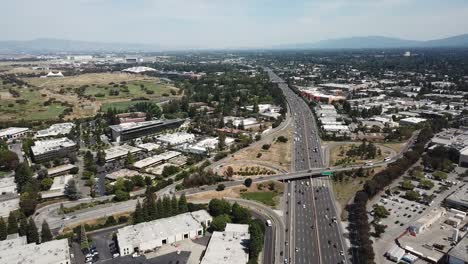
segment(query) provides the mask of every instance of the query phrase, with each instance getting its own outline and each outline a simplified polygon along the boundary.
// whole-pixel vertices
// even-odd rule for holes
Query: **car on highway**
[[[266,225],[269,227],[273,226],[272,225],[272,224],[271,220],[267,219],[269,220],[266,220]]]

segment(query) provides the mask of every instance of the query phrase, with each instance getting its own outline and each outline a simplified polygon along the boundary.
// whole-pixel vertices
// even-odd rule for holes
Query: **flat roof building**
[[[125,168],[126,169],[121,169],[108,174],[107,173],[105,177],[108,179],[116,181],[118,178],[130,178],[140,174],[139,172],[134,170],[130,170]]]
[[[191,133],[181,132],[177,132],[177,133],[158,135],[156,138],[156,140],[164,144],[173,145],[180,145],[180,144],[193,142],[195,139],[195,135]]]
[[[468,184],[465,184],[464,186],[451,194],[445,199],[445,203],[448,207],[460,210],[467,212],[468,210]]]
[[[9,194],[6,194],[0,195],[0,217],[8,217],[9,213],[12,211],[19,210],[19,206],[20,198],[18,194],[7,193]]]
[[[124,144],[126,145],[117,146],[109,148],[104,151],[105,153],[105,158],[106,162],[112,161],[114,160],[123,158],[127,156],[129,152],[133,154],[137,153],[142,151],[142,149],[128,145]]]
[[[166,129],[176,128],[180,126],[184,121],[183,119],[174,119],[172,120],[156,120],[141,122],[133,122],[116,125],[109,126],[111,130],[112,139],[117,142],[126,141],[140,137],[156,133]]]
[[[13,127],[8,127],[10,128],[0,129],[0,139],[3,140],[10,141],[24,137],[30,131],[29,128]]]
[[[468,167],[468,146],[460,150],[459,162],[459,166],[464,167]]]
[[[150,143],[145,143],[137,145],[137,147],[142,149],[146,151],[146,152],[150,152],[156,150],[160,148],[160,145],[159,144],[148,142]]]
[[[36,136],[36,138],[52,137],[60,135],[66,135],[70,133],[73,128],[74,128],[75,124],[71,123],[57,123],[59,124],[54,124],[49,127],[49,128],[42,130],[37,131]]]
[[[134,225],[128,226],[121,228],[117,231],[117,238],[119,247],[120,255],[123,256],[129,255],[135,252],[145,252],[154,250],[164,245],[168,245],[175,242],[187,239],[194,239],[203,236],[203,226],[207,227],[211,224],[212,218],[205,209],[193,212],[190,212],[166,218],[159,219]]]
[[[67,239],[54,240],[38,244],[33,243],[29,244],[25,244],[25,237],[14,238],[14,242],[9,243],[8,240],[2,241],[3,246],[6,250],[0,250],[0,263],[17,264],[71,264],[71,257]]]
[[[154,165],[160,164],[166,162],[171,159],[181,155],[181,153],[176,151],[167,151],[167,152],[149,157],[142,160],[138,161],[133,164],[133,168],[140,169]]]
[[[448,256],[448,263],[451,264],[463,264],[468,263],[468,235],[465,235],[456,246],[451,249],[447,254]]]
[[[14,177],[3,177],[5,178],[0,178],[0,195],[6,194],[8,193],[12,193],[16,194],[17,192],[17,185],[16,185]]]
[[[446,214],[446,210],[443,208],[434,208],[409,226],[410,230],[416,234],[419,234],[423,232],[442,217],[442,216]]]
[[[245,264],[249,261],[248,244],[250,239],[249,226],[245,224],[235,224],[227,223],[224,232],[213,232],[203,258],[200,264]]]
[[[425,122],[427,119],[415,117],[408,117],[410,118],[406,118],[399,120],[400,125],[416,125],[420,123]]]
[[[49,177],[53,177],[65,174],[67,174],[74,168],[76,168],[76,166],[72,164],[66,164],[55,167],[49,168],[48,171],[48,175]]]
[[[41,162],[51,160],[58,158],[64,157],[69,154],[76,151],[77,147],[75,142],[65,137],[62,138],[38,141],[35,141],[35,145],[31,147],[32,154],[35,162]]]
[[[72,178],[73,180],[73,175],[64,175],[53,178],[53,183],[51,187],[48,191],[45,191],[41,192],[41,198],[45,199],[47,198],[51,198],[60,197],[65,195],[65,187]]]

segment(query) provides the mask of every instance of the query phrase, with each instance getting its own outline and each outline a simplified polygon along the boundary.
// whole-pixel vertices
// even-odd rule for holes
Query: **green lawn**
[[[102,104],[101,109],[102,112],[106,112],[109,108],[115,108],[120,111],[125,111],[131,106],[139,102],[150,102],[148,101],[121,101],[123,102],[118,102],[106,103]]]
[[[257,201],[269,206],[275,206],[277,203],[277,199],[275,199],[278,195],[278,193],[274,192],[251,192],[247,193],[241,193],[241,197],[244,199],[253,200]]]

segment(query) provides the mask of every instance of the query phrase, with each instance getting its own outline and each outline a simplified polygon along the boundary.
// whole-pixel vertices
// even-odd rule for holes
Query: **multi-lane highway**
[[[284,263],[347,263],[345,244],[342,237],[340,221],[337,215],[332,192],[328,179],[312,178],[312,172],[303,180],[288,180],[286,199],[286,222],[288,229]],[[267,69],[271,81],[278,84],[285,96],[293,120],[294,134],[292,171],[300,171],[323,167],[322,151],[316,122],[312,112],[306,102],[292,91],[281,78],[271,71]]]

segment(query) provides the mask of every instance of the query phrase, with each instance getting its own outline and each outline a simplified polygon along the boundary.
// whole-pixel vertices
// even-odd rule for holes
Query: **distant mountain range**
[[[425,41],[419,41],[379,36],[352,37],[348,38],[343,38],[324,40],[313,43],[306,43],[274,46],[275,49],[364,49],[387,48],[423,48],[446,47],[468,47],[468,34],[464,34],[447,38]]]
[[[57,53],[61,52],[68,53],[78,53],[101,52],[148,52],[161,50],[160,45],[127,43],[116,43],[94,42],[70,40],[41,38],[27,41],[0,41],[0,54],[14,54],[31,53],[35,54],[40,53]]]
[[[155,52],[168,49],[156,44],[109,43],[54,39],[43,38],[26,41],[0,41],[0,54],[20,54],[65,53],[82,53],[105,52]],[[390,48],[424,48],[447,47],[468,47],[468,34],[464,34],[447,38],[425,41],[419,41],[379,36],[374,36],[356,37],[332,39],[324,40],[313,43],[304,43],[280,45],[272,46],[266,49],[367,49]]]

